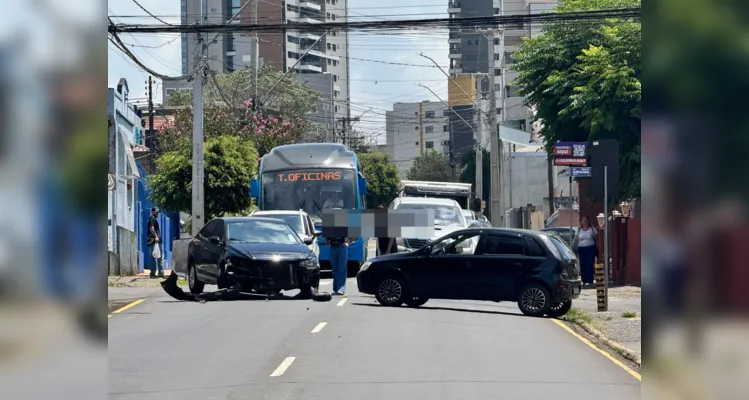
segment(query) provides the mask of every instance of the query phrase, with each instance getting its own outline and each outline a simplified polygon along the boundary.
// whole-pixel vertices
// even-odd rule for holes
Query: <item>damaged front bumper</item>
[[[268,260],[258,259],[232,259],[226,266],[227,277],[230,284],[239,283],[245,291],[249,289],[260,292],[298,289],[308,286],[319,287],[320,267],[318,260],[310,257],[309,259],[297,260],[272,259]]]

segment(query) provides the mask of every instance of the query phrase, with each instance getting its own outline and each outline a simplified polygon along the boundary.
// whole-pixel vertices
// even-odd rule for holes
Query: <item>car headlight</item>
[[[360,271],[365,271],[370,267],[372,263],[369,261],[367,261],[361,266]]]

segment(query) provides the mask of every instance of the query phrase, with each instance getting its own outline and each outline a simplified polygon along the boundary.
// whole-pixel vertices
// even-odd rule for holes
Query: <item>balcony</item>
[[[299,5],[300,8],[304,8],[317,11],[321,11],[322,9],[323,8],[319,5],[311,2],[305,2],[300,2]]]
[[[310,50],[307,54],[312,56],[316,56],[321,58],[333,60],[337,61],[341,61],[339,56],[331,55],[321,51],[315,50]],[[304,50],[301,51],[304,52]]]
[[[313,64],[309,64],[305,61],[303,60],[302,62],[295,67],[295,69],[302,71],[306,71],[315,72],[321,73],[323,71],[321,67]]]
[[[450,32],[449,35],[448,43],[453,44],[451,43],[455,43],[457,44],[461,43],[462,34],[459,32]]]
[[[449,3],[448,4],[448,13],[459,13],[461,10],[461,3],[459,2],[451,2]]]
[[[316,24],[320,24],[324,22],[323,21],[309,17],[300,17],[293,20],[293,22],[300,23]]]
[[[459,48],[455,49],[450,49],[449,52],[449,58],[461,58],[462,56],[462,50]]]

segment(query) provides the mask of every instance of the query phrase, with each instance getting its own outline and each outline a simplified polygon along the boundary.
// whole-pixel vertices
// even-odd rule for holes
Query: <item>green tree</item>
[[[380,205],[387,206],[397,195],[400,184],[397,167],[391,162],[388,154],[381,152],[373,152],[371,153],[359,154],[359,160],[362,166],[362,172],[367,180],[367,194],[366,198],[368,208],[375,208]]]
[[[452,181],[452,170],[449,155],[431,150],[424,153],[423,156],[416,157],[410,170],[407,175],[409,180],[445,182]]]
[[[276,86],[263,104],[256,107],[253,102],[254,90],[254,76],[252,68],[244,69],[216,76],[217,85],[210,78],[204,91],[204,136],[206,140],[226,135],[237,136],[245,140],[250,140],[262,156],[275,146],[302,141],[309,132],[320,129],[306,117],[318,100],[319,94],[306,85],[301,84],[292,76],[286,76],[282,82]],[[159,151],[163,153],[173,151],[181,147],[190,146],[193,128],[192,96],[190,92],[178,92],[170,98],[168,105],[178,107],[174,117],[174,123],[167,126],[159,134]],[[264,97],[283,74],[268,67],[261,70],[259,76],[258,97]]]
[[[257,172],[257,162],[258,154],[252,143],[235,136],[221,136],[209,139],[205,143],[205,220],[231,213],[232,214],[243,213],[251,208],[251,202],[248,186],[249,181]],[[192,147],[181,147],[178,149],[161,155],[157,160],[158,172],[149,176],[148,184],[152,200],[157,204],[170,211],[191,213],[192,189]]]
[[[611,139],[620,141],[620,198],[640,197],[641,101],[641,26],[640,21],[609,19],[604,21],[552,22],[544,26],[542,35],[524,41],[513,57],[519,75],[515,82],[521,94],[527,97],[527,101],[536,111],[536,116],[543,124],[540,134],[545,138],[548,153],[556,141],[587,141]],[[556,10],[560,12],[570,12],[635,7],[641,6],[641,0],[565,0]]]

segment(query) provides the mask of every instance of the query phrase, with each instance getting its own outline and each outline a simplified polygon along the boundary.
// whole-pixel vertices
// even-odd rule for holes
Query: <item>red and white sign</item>
[[[553,164],[556,166],[587,166],[587,159],[584,157],[560,157],[558,158],[554,158]]]
[[[573,152],[573,150],[571,146],[555,146],[553,149],[553,154],[556,156],[572,156]]]

